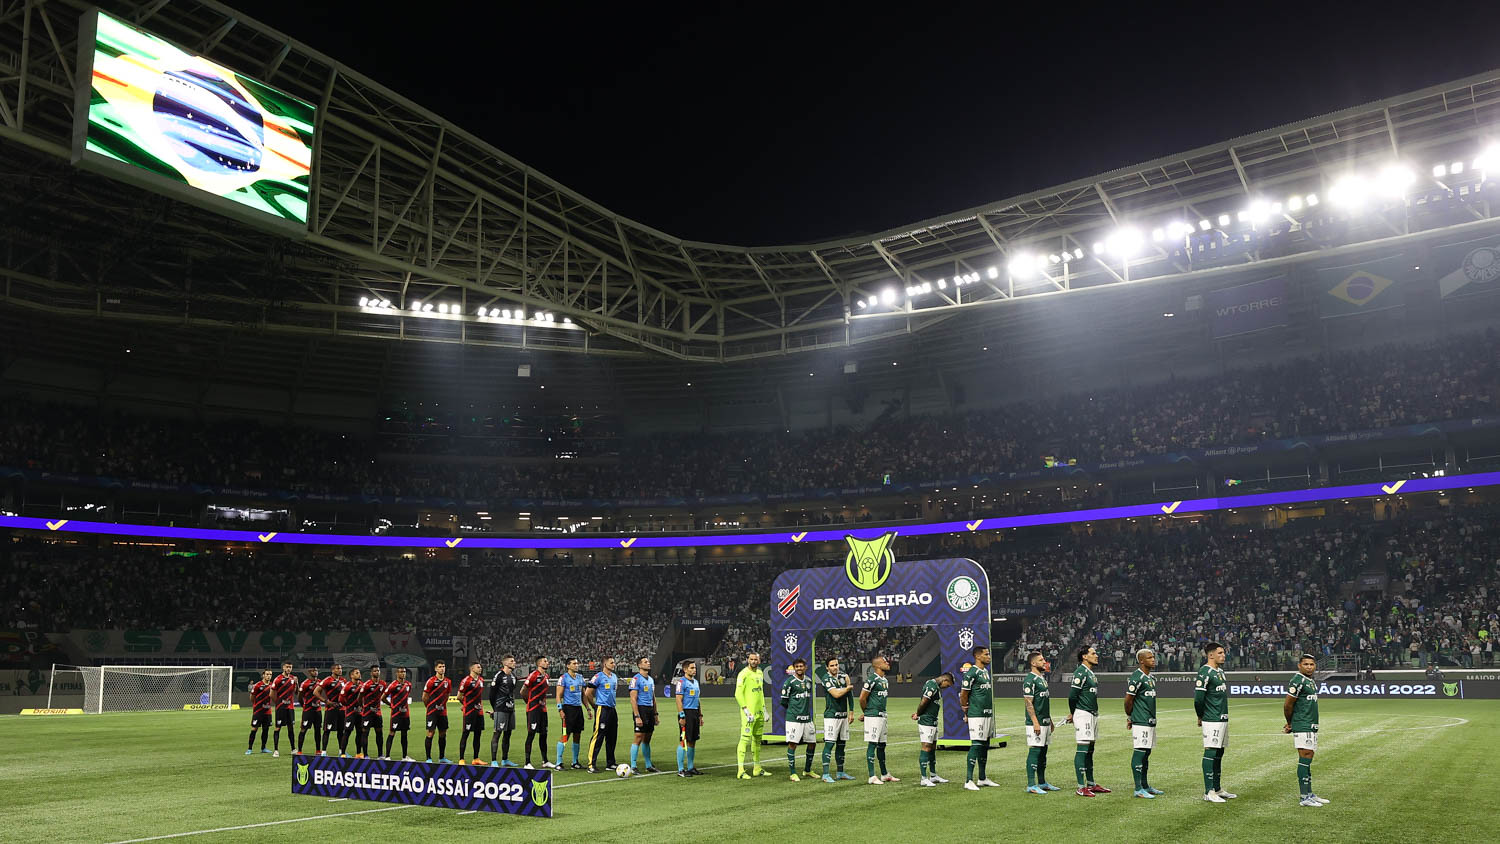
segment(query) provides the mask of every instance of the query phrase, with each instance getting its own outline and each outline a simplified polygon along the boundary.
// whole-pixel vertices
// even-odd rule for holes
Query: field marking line
[[[231,831],[236,831],[345,816],[349,816],[392,811],[411,808],[416,808],[416,803],[399,805],[322,815],[311,816],[242,825],[168,834],[141,838],[127,839],[110,843],[114,844],[136,844],[144,842]]]

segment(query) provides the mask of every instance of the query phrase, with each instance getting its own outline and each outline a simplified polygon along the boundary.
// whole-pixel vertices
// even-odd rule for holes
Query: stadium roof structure
[[[1500,70],[992,202],[870,236],[798,245],[746,247],[684,240],[612,212],[370,78],[226,6],[206,0],[108,0],[104,11],[314,104],[318,114],[307,233],[295,237],[233,224],[225,217],[71,167],[80,17],[91,6],[74,0],[0,0],[0,135],[8,144],[0,172],[0,268],[5,301],[37,311],[114,319],[142,325],[249,328],[304,337],[361,338],[714,363],[850,348],[935,330],[972,311],[990,312],[1027,300],[1190,279],[1210,279],[1467,230],[1496,228],[1489,202],[1463,202],[1460,219],[1424,219],[1410,210],[1425,195],[1479,195],[1485,151],[1500,113]],[[1336,237],[1317,233],[1336,211],[1329,200],[1357,173],[1378,182],[1395,166],[1401,191],[1369,214],[1344,213]],[[1193,258],[1194,243],[1248,244],[1212,265]]]

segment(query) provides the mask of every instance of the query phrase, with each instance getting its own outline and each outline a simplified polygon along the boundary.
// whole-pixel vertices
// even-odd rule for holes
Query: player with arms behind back
[[[322,704],[317,694],[320,683],[318,668],[308,668],[305,673],[307,678],[299,684],[298,695],[302,710],[301,726],[296,741],[296,755],[303,755],[306,735],[311,728],[314,736],[315,752],[320,755],[322,750]]]
[[[817,672],[817,681],[823,685],[824,703],[824,744],[822,754],[822,782],[833,783],[839,780],[854,780],[845,770],[846,745],[849,738],[849,698],[852,688],[849,676],[841,670],[839,660],[835,657],[826,660],[825,666]],[[830,776],[830,756],[836,760],[837,776]]]
[[[485,726],[485,718],[483,706],[485,681],[482,675],[482,668],[480,662],[472,662],[469,667],[469,674],[459,683],[459,693],[463,723],[459,752],[460,764],[464,764],[468,758],[465,754],[467,740],[472,736],[474,757],[472,761],[474,765],[484,765],[483,760],[479,756],[481,739]]]
[[[269,753],[266,747],[268,730],[272,717],[272,699],[273,695],[272,674],[271,669],[264,669],[260,680],[250,686],[251,699],[252,721],[245,755],[252,755],[256,730],[261,732],[261,753]]]
[[[272,686],[275,703],[275,714],[273,734],[273,757],[279,757],[279,740],[281,730],[285,727],[288,733],[289,745],[292,741],[292,732],[295,721],[295,699],[298,688],[298,682],[294,676],[292,663],[284,662],[281,667],[281,672],[273,679]]]
[[[935,776],[935,748],[941,729],[941,702],[942,690],[950,687],[955,683],[951,673],[945,672],[925,682],[919,699],[917,711],[911,716],[918,724],[920,785],[924,787],[932,787],[947,781]]]
[[[1074,724],[1077,747],[1075,751],[1075,768],[1079,787],[1075,795],[1089,797],[1112,792],[1094,781],[1093,763],[1094,745],[1097,738],[1098,707],[1097,703],[1098,681],[1093,669],[1099,664],[1099,656],[1093,646],[1084,646],[1078,653],[1079,664],[1074,673],[1070,687],[1068,702],[1070,714],[1068,720]]]
[[[1301,807],[1319,807],[1332,801],[1317,796],[1312,789],[1311,766],[1316,749],[1319,724],[1317,683],[1313,678],[1316,670],[1316,660],[1313,655],[1304,653],[1299,657],[1298,672],[1289,680],[1283,710],[1285,721],[1284,732],[1292,734],[1299,759],[1297,767]]]
[[[439,740],[439,761],[443,763],[451,762],[446,757],[446,735],[449,725],[447,710],[448,701],[453,685],[451,678],[446,676],[446,663],[442,660],[436,660],[434,664],[434,675],[424,684],[423,699],[426,715],[426,762],[433,763],[432,748],[434,733],[437,733]]]
[[[1022,681],[1022,697],[1025,702],[1026,732],[1029,751],[1027,764],[1028,778],[1027,792],[1037,794],[1060,790],[1046,781],[1047,752],[1053,725],[1050,716],[1050,690],[1045,672],[1046,659],[1040,651],[1033,651],[1028,654],[1027,660],[1030,670]]]
[[[383,754],[384,758],[390,759],[397,733],[401,734],[401,741],[403,761],[415,761],[409,756],[408,739],[410,724],[409,704],[412,685],[407,679],[407,670],[403,668],[396,668],[396,677],[385,689],[383,700],[389,707],[390,727]]]
[[[991,663],[991,653],[989,647],[977,646],[971,651],[975,662],[965,670],[960,696],[960,705],[964,707],[969,732],[970,744],[966,765],[966,780],[964,786],[966,790],[977,790],[982,787],[998,787],[998,783],[988,779],[986,770],[990,738],[994,732],[993,683],[988,667]]]
[[[1155,654],[1151,649],[1143,648],[1136,652],[1138,667],[1128,679],[1124,705],[1127,716],[1127,726],[1131,730],[1133,747],[1132,766],[1135,788],[1134,797],[1152,799],[1163,792],[1149,785],[1149,758],[1154,747],[1156,728],[1156,679],[1152,675],[1156,662]]]
[[[335,662],[331,668],[330,675],[318,683],[316,694],[323,709],[323,740],[319,755],[327,755],[332,743],[331,736],[336,733],[341,739],[344,734],[343,715],[340,701],[346,681],[343,675],[343,666]]]
[[[1222,668],[1225,661],[1225,648],[1217,643],[1209,643],[1205,648],[1205,664],[1200,667],[1195,682],[1195,711],[1203,736],[1204,755],[1202,764],[1205,786],[1204,801],[1220,803],[1238,796],[1222,789],[1221,782],[1222,761],[1227,745],[1229,720],[1228,711],[1228,684]]]
[[[525,769],[533,769],[531,762],[533,740],[539,738],[538,750],[542,760],[541,765],[543,769],[552,769],[552,763],[548,760],[547,733],[548,718],[546,697],[550,682],[548,672],[550,661],[546,656],[538,656],[535,661],[535,667],[522,684],[522,695],[525,702],[527,723],[528,728],[525,746]]]
[[[790,782],[800,781],[796,768],[796,752],[799,744],[806,744],[809,749],[807,757],[807,774],[811,772],[811,748],[817,743],[812,716],[812,703],[814,684],[806,675],[806,661],[799,657],[792,662],[791,672],[785,680],[780,692],[780,701],[785,711],[787,759]]]
[[[878,785],[888,782],[899,782],[898,778],[889,773],[886,763],[886,750],[888,737],[887,706],[889,691],[889,683],[886,676],[890,669],[890,664],[883,655],[877,654],[871,659],[871,672],[867,675],[859,701],[862,711],[861,719],[864,723],[864,735],[867,746],[866,754],[870,785]],[[880,776],[875,773],[877,760],[879,764]]]

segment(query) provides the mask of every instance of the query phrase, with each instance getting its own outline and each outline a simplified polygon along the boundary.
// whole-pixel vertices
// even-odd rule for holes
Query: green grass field
[[[111,842],[166,837],[269,841],[435,840],[473,835],[482,840],[525,834],[529,841],[641,840],[668,835],[667,826],[693,829],[686,839],[765,840],[769,833],[797,830],[810,838],[844,837],[854,840],[1073,840],[1112,841],[1254,840],[1452,841],[1494,837],[1494,760],[1500,748],[1500,701],[1322,701],[1322,733],[1313,772],[1315,791],[1334,802],[1318,810],[1296,806],[1295,756],[1289,736],[1281,735],[1280,701],[1232,702],[1233,732],[1224,765],[1224,786],[1241,796],[1225,806],[1201,802],[1200,741],[1189,700],[1164,699],[1150,777],[1167,795],[1151,802],[1130,797],[1129,739],[1117,701],[1103,701],[1095,775],[1116,793],[1085,800],[1072,794],[1072,727],[1059,728],[1050,754],[1048,779],[1067,790],[1042,796],[1024,794],[1024,741],[991,751],[989,775],[1004,788],[963,791],[964,753],[941,752],[938,771],[955,782],[936,788],[919,788],[912,700],[892,699],[891,769],[903,782],[875,787],[864,783],[864,744],[857,734],[849,746],[848,765],[858,782],[787,782],[784,747],[764,746],[761,761],[778,776],[745,782],[733,779],[735,724],[733,702],[708,698],[697,764],[710,775],[685,781],[669,774],[624,779],[576,772],[558,774],[551,821],[291,795],[291,759],[283,736],[283,757],[242,755],[250,716],[243,711],[0,718],[2,841]],[[665,731],[654,744],[654,761],[665,770],[675,765],[675,744]],[[1018,701],[1001,700],[1001,716],[1020,712]],[[413,732],[413,756],[420,755],[422,735]],[[628,762],[628,744],[621,742],[619,756]]]

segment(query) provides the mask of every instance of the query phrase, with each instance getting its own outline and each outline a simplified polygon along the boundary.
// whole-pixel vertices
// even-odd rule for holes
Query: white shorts
[[[864,720],[864,738],[867,743],[883,743],[887,741],[887,718],[883,716],[867,716]]]
[[[1315,732],[1293,732],[1294,748],[1298,750],[1304,750],[1315,751],[1317,748],[1317,740],[1318,734]]]
[[[850,736],[849,719],[847,715],[839,718],[824,718],[824,741],[848,741]]]
[[[1227,746],[1228,732],[1228,721],[1219,721],[1217,722],[1206,722],[1202,723],[1203,743],[1204,748],[1223,748]]]
[[[1076,738],[1076,743],[1089,743],[1097,740],[1097,715],[1083,710],[1076,710],[1073,715]]]
[[[1156,728],[1151,726],[1141,725],[1131,725],[1132,741],[1133,749],[1153,749],[1156,735]]]
[[[967,722],[970,741],[988,741],[994,734],[994,719],[991,715],[984,717],[968,717]]]
[[[1034,726],[1029,724],[1024,727],[1028,747],[1044,747],[1049,746],[1052,727],[1045,725],[1040,728],[1040,734],[1038,734]]]
[[[816,743],[816,736],[815,725],[810,722],[787,722],[785,739],[787,744],[809,744]]]
[[[935,744],[938,739],[940,727],[937,725],[924,725],[918,724],[919,743],[926,744]]]

